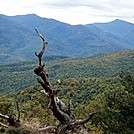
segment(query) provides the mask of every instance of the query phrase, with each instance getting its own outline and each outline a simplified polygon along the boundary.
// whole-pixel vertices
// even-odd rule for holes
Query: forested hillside
[[[61,83],[59,86],[60,91],[58,94],[59,99],[63,101],[67,106],[71,100],[71,109],[75,115],[75,120],[83,119],[95,110],[97,112],[91,120],[87,122],[85,128],[88,133],[95,134],[111,133],[124,134],[129,134],[134,133],[134,119],[134,106],[133,108],[134,100],[134,73],[134,50],[127,50],[114,53],[100,55],[93,57],[73,58],[56,56],[50,57],[45,56],[43,57],[46,69],[49,74],[49,78],[54,89],[58,88],[55,81],[58,79],[61,79]],[[49,108],[47,96],[41,93],[42,87],[37,84],[37,76],[32,72],[37,65],[38,60],[32,60],[30,61],[1,65],[0,66],[0,80],[1,84],[0,95],[0,113],[16,119],[19,117],[21,122],[21,127],[15,128],[10,128],[0,127],[0,133],[29,134],[41,134],[37,130],[43,127],[56,126],[60,127],[59,122],[53,115]],[[4,119],[0,118],[0,122],[7,124],[7,123]],[[81,127],[77,127],[78,131]],[[20,113],[20,118],[18,114],[18,113]]]
[[[133,126],[134,122],[134,115],[133,111],[134,109],[133,104],[134,96],[133,92],[134,84],[134,76],[130,73],[124,73],[126,74],[121,73],[120,77],[116,78],[74,78],[66,79],[62,80],[60,87],[61,90],[59,94],[60,99],[64,101],[67,105],[70,99],[72,103],[72,108],[76,116],[75,119],[83,118],[93,111],[99,111],[90,122],[86,124],[87,129],[88,127],[88,132],[92,134],[115,133],[129,134],[134,132]],[[21,115],[21,121],[25,122],[25,125],[23,129],[19,128],[20,129],[1,129],[0,131],[2,132],[6,131],[11,133],[12,132],[21,134],[21,132],[25,132],[26,134],[33,133],[40,133],[34,131],[41,127],[52,125],[57,125],[58,121],[54,117],[48,108],[48,102],[46,96],[45,96],[39,92],[43,88],[40,86],[31,86],[16,94],[10,95],[0,96],[0,112],[7,115],[12,115],[17,116],[16,103],[16,98],[19,103]],[[52,83],[54,89],[56,87],[55,83]]]
[[[49,78],[53,81],[57,79],[77,78],[94,78],[92,77],[101,78],[105,78],[116,77],[121,71],[125,71],[134,72],[134,53],[133,49],[128,51],[123,51],[115,53],[108,54],[96,56],[94,57],[77,58],[59,57],[46,57],[46,56],[42,59],[44,59],[45,66],[49,74]],[[27,87],[32,86],[36,84],[36,77],[33,72],[33,70],[36,66],[37,64],[37,60],[34,60],[30,61],[24,62],[1,65],[0,66],[0,83],[1,87],[0,89],[0,93],[12,93],[23,89]]]

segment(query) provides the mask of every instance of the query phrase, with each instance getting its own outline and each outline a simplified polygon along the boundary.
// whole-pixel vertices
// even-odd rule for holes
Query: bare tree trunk
[[[57,84],[57,85],[56,89],[52,89],[52,87],[49,81],[47,72],[46,71],[42,62],[42,56],[48,43],[47,42],[43,36],[39,33],[37,29],[35,29],[38,35],[42,40],[43,41],[43,45],[41,50],[39,54],[38,55],[35,51],[35,54],[38,58],[39,62],[39,66],[34,69],[35,74],[37,74],[40,78],[37,79],[38,83],[40,83],[44,90],[40,91],[42,93],[46,95],[49,100],[49,108],[53,113],[54,116],[59,120],[61,124],[66,124],[67,126],[63,128],[66,129],[70,129],[76,126],[77,125],[82,125],[86,123],[93,117],[96,112],[89,114],[89,116],[82,120],[73,121],[75,116],[74,116],[73,112],[70,107],[71,107],[69,102],[69,105],[67,106],[57,97],[57,93],[60,91],[59,88],[60,81],[58,79]]]
[[[71,121],[70,118],[67,113],[63,112],[63,108],[62,110],[63,107],[67,108],[67,106],[60,100],[58,98],[56,95],[57,95],[57,91],[59,90],[55,89],[57,90],[52,89],[51,85],[48,78],[48,74],[46,72],[44,68],[44,65],[42,63],[42,56],[45,50],[47,43],[47,42],[43,36],[39,33],[37,29],[36,30],[36,31],[39,36],[43,41],[43,45],[42,49],[39,54],[35,53],[38,58],[39,62],[39,66],[34,69],[35,74],[36,74],[41,77],[41,78],[42,79],[38,78],[38,82],[41,84],[44,89],[44,92],[42,93],[46,94],[49,100],[49,107],[51,111],[52,111],[54,116],[63,124],[68,123]]]

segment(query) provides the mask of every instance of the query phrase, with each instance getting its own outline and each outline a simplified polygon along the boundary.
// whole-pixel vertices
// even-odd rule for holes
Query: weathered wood
[[[41,50],[39,54],[35,53],[38,58],[39,62],[39,66],[34,69],[35,74],[37,74],[40,78],[37,79],[38,83],[45,89],[40,91],[42,93],[46,95],[49,100],[49,108],[60,123],[61,124],[64,126],[60,133],[69,129],[69,130],[73,130],[78,125],[82,125],[86,123],[93,117],[96,112],[89,114],[89,116],[82,120],[80,120],[74,121],[75,116],[72,110],[71,109],[71,99],[70,101],[68,105],[68,106],[57,97],[58,92],[60,91],[59,86],[60,88],[60,80],[57,80],[57,84],[56,89],[53,89],[49,81],[48,75],[46,71],[42,62],[42,57],[44,53],[47,43],[46,39],[41,35],[37,29],[35,29],[38,35],[42,40],[43,41],[43,45]],[[46,127],[48,128],[43,128],[39,130],[41,131],[45,131],[49,129],[54,127]]]
[[[89,116],[82,120],[78,120],[72,123],[72,125],[82,125],[88,122],[94,115],[95,114],[97,113],[95,112],[91,113],[90,112]]]
[[[16,120],[11,116],[7,116],[0,113],[0,118],[6,119],[8,123],[12,126],[15,126],[16,122]]]
[[[35,75],[36,73],[39,77],[40,75],[40,78],[38,78],[38,83],[40,83],[45,90],[46,93],[45,94],[47,93],[47,96],[50,96],[48,97],[49,99],[49,107],[51,111],[52,111],[54,116],[63,124],[71,122],[70,121],[70,117],[60,109],[62,109],[61,107],[64,105],[66,105],[60,101],[59,100],[56,96],[57,95],[57,91],[59,90],[56,90],[52,89],[51,85],[48,78],[48,74],[47,74],[45,69],[42,67],[44,67],[42,63],[42,57],[44,53],[47,43],[46,39],[41,35],[37,29],[35,29],[38,35],[42,40],[43,42],[43,46],[39,54],[35,53],[38,58],[39,62],[39,66],[34,69]]]
[[[9,116],[4,115],[0,113],[0,118],[2,118],[8,120],[9,118]]]
[[[48,126],[44,128],[39,128],[38,131],[49,132],[55,131],[53,130],[56,129],[56,126]]]
[[[4,124],[0,122],[0,127],[9,128],[9,126]]]
[[[46,46],[48,43],[44,37],[39,33],[37,29],[35,29],[35,30],[40,38],[42,39],[43,43],[42,49],[38,55],[35,51],[35,55],[38,57],[39,61],[39,65],[42,67],[43,66],[42,61],[42,56],[45,50]]]

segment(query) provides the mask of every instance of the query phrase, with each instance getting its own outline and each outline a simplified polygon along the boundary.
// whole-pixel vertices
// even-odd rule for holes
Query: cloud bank
[[[0,0],[0,12],[1,14],[10,15],[18,15],[34,13],[42,17],[51,18],[53,18],[58,20],[64,22],[72,24],[85,24],[97,22],[105,22],[110,21],[116,19],[121,19],[134,23],[134,0],[93,0],[95,1],[89,0],[71,0],[73,1],[65,0],[25,0],[21,1],[15,0]]]

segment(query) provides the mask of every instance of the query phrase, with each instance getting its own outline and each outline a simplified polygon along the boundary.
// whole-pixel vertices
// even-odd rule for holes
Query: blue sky
[[[115,19],[119,19],[134,23],[134,0],[70,0],[22,0],[0,0],[0,14],[3,14],[11,16],[18,15],[22,15],[34,13],[42,17],[51,18],[64,22],[71,24],[88,24],[96,22],[107,22],[111,21]]]

